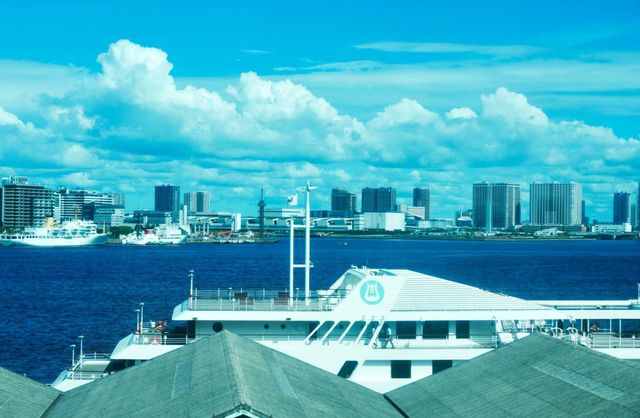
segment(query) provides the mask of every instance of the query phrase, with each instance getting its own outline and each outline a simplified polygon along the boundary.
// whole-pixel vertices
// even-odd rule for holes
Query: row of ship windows
[[[444,339],[448,337],[449,333],[449,321],[424,321],[422,329],[422,339]],[[395,321],[395,328],[396,338],[403,339],[415,339],[417,336],[417,321]],[[470,334],[470,321],[456,321],[456,338],[469,338]],[[213,332],[220,332],[224,328],[221,322],[215,322],[212,326]],[[270,329],[270,324],[264,324],[264,329]],[[279,325],[281,329],[286,329],[285,323]],[[390,328],[385,328],[385,333],[391,333]],[[341,330],[344,327],[340,326]]]
[[[390,376],[392,379],[407,378],[411,378],[412,360],[391,360],[390,371]],[[350,378],[358,365],[358,361],[352,360],[348,360],[343,365],[337,375],[344,378]],[[454,361],[450,360],[432,360],[432,375],[452,367]]]

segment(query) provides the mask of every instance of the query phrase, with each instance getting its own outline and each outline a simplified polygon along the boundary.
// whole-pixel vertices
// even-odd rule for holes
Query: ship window
[[[223,330],[223,325],[219,322],[215,322],[212,327],[213,331],[217,333]]]
[[[432,374],[435,374],[442,371],[452,367],[452,360],[433,360],[432,363]]]
[[[396,332],[397,338],[402,339],[416,339],[416,321],[397,321],[396,324]]]
[[[449,329],[449,321],[425,321],[423,328],[423,339],[445,339],[448,337]]]
[[[269,329],[269,324],[264,324],[264,329]]]
[[[285,324],[281,324],[280,327],[281,329],[285,329],[286,327],[286,325]]]
[[[456,321],[456,338],[470,338],[470,322],[468,321]]]
[[[354,371],[358,364],[358,362],[357,361],[349,360],[350,361],[345,361],[345,362],[339,371],[338,374],[339,377],[348,378],[352,375]]]
[[[411,378],[411,360],[391,360],[391,378]]]

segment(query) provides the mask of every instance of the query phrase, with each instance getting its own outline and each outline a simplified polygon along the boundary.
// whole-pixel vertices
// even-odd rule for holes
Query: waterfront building
[[[631,215],[632,225],[634,228],[638,226],[638,222],[637,205],[635,204],[634,203],[631,207]]]
[[[125,193],[121,192],[114,192],[110,193],[113,198],[113,204],[116,205],[120,206],[125,207]]]
[[[349,217],[353,215],[356,211],[356,194],[344,189],[334,188],[331,193],[331,212],[337,212],[344,213],[345,217]]]
[[[473,227],[480,228],[490,231],[494,229],[505,229],[513,227],[521,223],[520,186],[515,184],[501,183],[492,183],[482,182],[473,185]]]
[[[58,219],[62,221],[66,220],[81,219],[83,218],[83,208],[85,204],[94,203],[104,205],[114,205],[114,198],[112,193],[104,193],[87,190],[69,190],[65,188],[61,188],[58,192],[60,199],[60,214]]]
[[[424,220],[429,219],[430,215],[430,189],[417,187],[413,189],[413,207],[424,207]]]
[[[362,197],[361,212],[393,212],[396,208],[396,192],[395,188],[387,187],[381,187],[379,188],[366,188],[362,189]]]
[[[582,221],[582,209],[581,205],[582,197],[582,187],[580,184],[569,182],[571,183],[532,183],[530,186],[530,224],[536,226],[568,226],[579,225]]]
[[[582,200],[581,203],[582,221],[582,225],[588,226],[589,224],[589,218],[586,214],[586,204],[585,200]]]
[[[420,219],[421,220],[427,220],[428,218],[427,212],[427,208],[423,206],[415,206],[399,205],[398,208],[399,212],[401,212]]]
[[[170,212],[173,221],[177,221],[179,212],[181,208],[180,205],[180,186],[168,185],[155,185],[155,193],[154,210],[158,212]]]
[[[615,192],[613,198],[613,224],[631,223],[631,194],[627,192]]]
[[[29,184],[27,178],[22,176],[11,176],[7,179],[3,179],[0,191],[0,221],[3,227],[9,228],[15,230],[21,230],[27,227],[41,227],[46,217],[54,215],[54,207],[56,203],[56,198],[53,190],[48,189],[41,185],[37,185]]]
[[[198,213],[196,214],[209,213],[210,211],[210,194],[207,192],[190,192],[184,194],[184,198],[183,203],[186,206],[189,213]]]
[[[162,211],[140,210],[135,210],[132,217],[131,222],[135,224],[146,225],[156,225],[167,224],[172,223],[173,217],[172,212]]]
[[[113,205],[103,204],[92,202],[87,204],[83,205],[83,219],[87,220],[91,220],[101,228],[103,224],[108,227],[113,226],[121,226],[124,222],[124,207],[120,205]]]
[[[406,226],[404,213],[396,212],[364,212],[364,224],[366,230],[403,231],[404,231]]]

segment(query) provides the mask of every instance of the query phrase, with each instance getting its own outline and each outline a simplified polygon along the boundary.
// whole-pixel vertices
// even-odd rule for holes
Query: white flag
[[[289,196],[288,195],[287,201],[289,206],[297,206],[298,204],[298,197],[297,193],[295,193]]]

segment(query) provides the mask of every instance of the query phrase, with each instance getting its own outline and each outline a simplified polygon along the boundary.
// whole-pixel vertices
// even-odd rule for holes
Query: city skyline
[[[375,3],[366,8],[353,1],[315,6],[286,1],[279,6],[247,1],[241,12],[237,6],[199,3],[186,10],[162,2],[126,4],[126,8],[72,1],[54,5],[27,5],[9,0],[0,17],[0,36],[13,41],[0,44],[0,176],[28,175],[32,182],[56,189],[60,186],[126,193],[128,209],[153,207],[153,186],[167,183],[180,185],[184,191],[208,190],[215,209],[253,213],[262,188],[270,205],[276,206],[307,180],[320,187],[313,203],[317,208],[330,208],[332,187],[347,187],[355,191],[375,185],[396,188],[398,203],[410,205],[414,186],[429,184],[432,217],[450,217],[455,210],[470,208],[470,185],[481,182],[522,184],[522,201],[527,201],[531,182],[580,182],[590,219],[612,220],[611,196],[618,191],[636,193],[640,172],[640,28],[637,23],[640,3],[616,0],[605,8],[592,3],[481,4],[462,2],[454,6]]]

